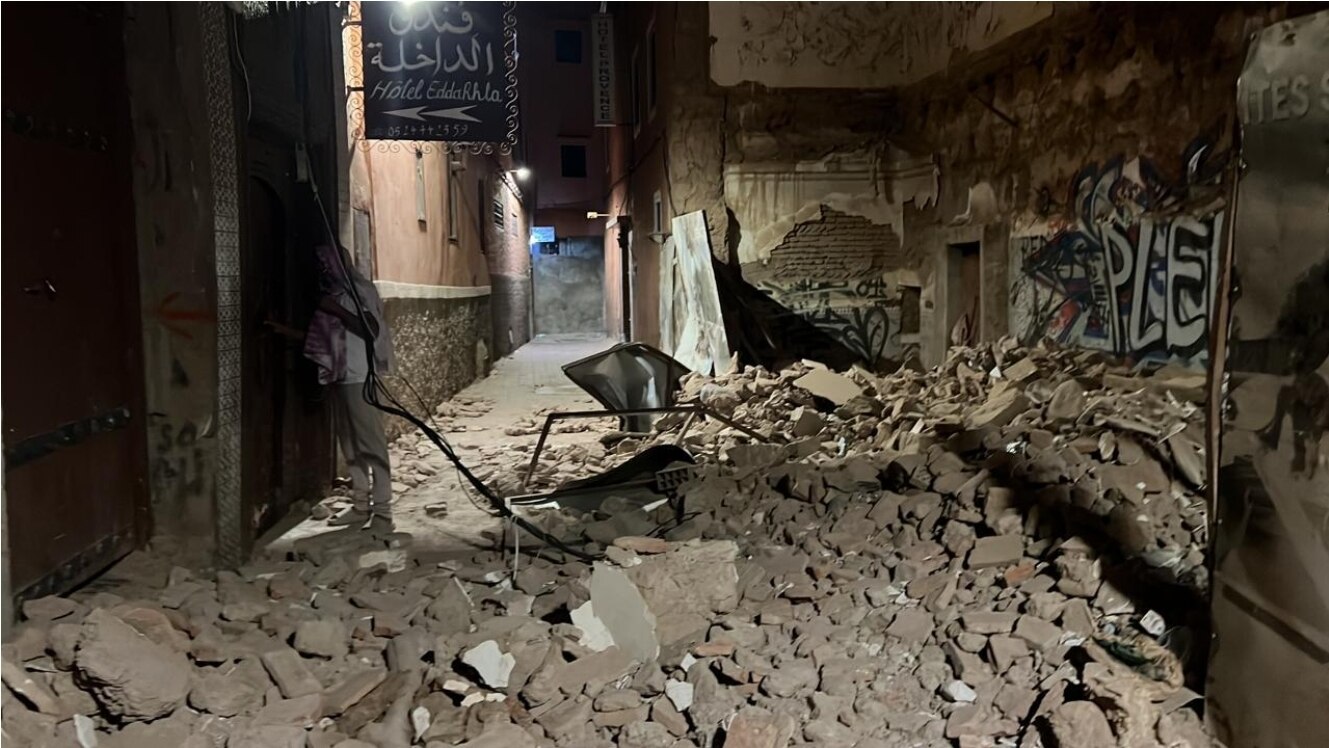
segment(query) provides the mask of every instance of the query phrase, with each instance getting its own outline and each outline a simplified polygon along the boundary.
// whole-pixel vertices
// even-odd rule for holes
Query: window
[[[555,30],[555,56],[557,62],[562,63],[581,64],[583,60],[582,55],[582,35],[580,31],[574,30]]]
[[[561,155],[561,175],[566,178],[583,178],[587,177],[586,148],[582,145],[564,145],[560,147]]]
[[[458,204],[459,194],[458,174],[450,171],[447,186],[447,215],[449,239],[456,242],[459,238],[459,208]]]
[[[645,79],[645,104],[648,118],[653,118],[656,110],[657,96],[656,67],[656,35],[654,25],[648,31],[646,44]]]
[[[503,200],[497,197],[493,200],[492,207],[492,217],[494,225],[499,229],[503,229],[505,222],[505,209]]]
[[[654,234],[664,234],[663,222],[662,197],[660,192],[656,191],[653,195],[652,201],[653,229]]]

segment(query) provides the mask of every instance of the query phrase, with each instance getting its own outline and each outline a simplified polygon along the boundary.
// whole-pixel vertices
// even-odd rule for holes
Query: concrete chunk
[[[723,743],[723,748],[784,748],[790,744],[796,729],[795,721],[787,714],[776,714],[757,707],[745,707],[736,714],[730,724]]]
[[[590,585],[592,613],[610,633],[614,644],[628,656],[639,662],[645,662],[655,659],[661,650],[656,628],[656,618],[637,587],[623,570],[601,563],[596,563],[591,577]]]
[[[1005,612],[981,611],[965,612],[961,618],[963,625],[966,630],[974,633],[987,635],[1009,633],[1015,624],[1018,617],[1016,613]]]
[[[1019,618],[1014,631],[1014,636],[1024,641],[1037,650],[1042,651],[1056,646],[1062,634],[1062,630],[1049,622],[1033,616],[1025,615]]]
[[[933,618],[924,611],[916,609],[908,609],[898,613],[885,633],[910,642],[923,642],[931,635],[934,625]]]
[[[296,651],[287,647],[281,647],[263,653],[259,658],[283,695],[290,700],[296,698],[322,692],[322,685],[309,671]]]
[[[388,673],[380,668],[361,671],[342,680],[324,694],[324,716],[337,716],[354,706],[386,679]]]
[[[1102,710],[1091,701],[1075,701],[1062,704],[1050,716],[1048,722],[1057,745],[1068,748],[1115,748],[1117,743],[1110,726]]]
[[[315,621],[303,621],[297,625],[293,644],[296,650],[306,655],[328,658],[341,658],[349,652],[348,633],[340,620],[317,620]]]
[[[1024,539],[1022,535],[1008,534],[977,539],[968,559],[968,567],[972,569],[979,569],[1009,565],[1017,562],[1023,557]]]
[[[190,668],[184,655],[153,642],[117,617],[101,609],[92,612],[84,621],[76,661],[77,668],[97,700],[107,712],[123,720],[150,720],[167,715],[184,703],[190,687]]]
[[[838,406],[843,405],[863,393],[862,388],[846,376],[832,372],[826,369],[815,369],[793,381],[794,385],[806,390],[815,396],[828,400]]]

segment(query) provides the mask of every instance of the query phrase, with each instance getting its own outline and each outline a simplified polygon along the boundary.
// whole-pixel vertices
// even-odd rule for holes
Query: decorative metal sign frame
[[[504,79],[505,136],[501,142],[485,142],[397,139],[371,139],[366,137],[363,16],[360,2],[349,2],[343,39],[345,45],[348,122],[352,139],[360,149],[384,152],[418,152],[469,153],[477,155],[510,154],[516,145],[519,125],[518,91],[517,87],[516,10],[514,0],[503,0],[502,7]]]

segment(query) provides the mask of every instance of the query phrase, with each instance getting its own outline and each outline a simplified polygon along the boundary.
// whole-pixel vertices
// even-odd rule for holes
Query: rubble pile
[[[681,489],[683,522],[669,505],[647,511],[614,497],[590,514],[544,509],[528,517],[602,558],[590,564],[540,547],[533,557],[496,549],[445,559],[400,537],[341,532],[298,540],[293,552],[232,571],[193,573],[138,554],[95,589],[24,603],[28,623],[4,649],[3,729],[17,745],[223,748],[574,747],[681,748],[1089,746],[1207,746],[1188,664],[1204,657],[1205,521],[1199,402],[1204,378],[1176,369],[1139,375],[1082,352],[1002,345],[959,350],[934,371],[839,375],[811,363],[776,373],[753,369],[717,378],[689,377],[683,393],[770,436],[758,443],[709,420],[692,424],[683,442],[702,458],[695,477]],[[608,432],[600,442],[555,446],[541,480],[548,482],[591,464],[608,466],[654,444],[678,441],[683,420],[670,416],[650,436]],[[487,461],[494,474],[523,471],[530,452],[515,447]]]
[[[921,538],[953,520],[997,534],[1024,533],[1046,539],[1090,532],[1122,556],[1140,561],[1171,580],[1202,593],[1206,588],[1207,513],[1204,498],[1203,374],[1170,366],[1141,376],[1095,352],[1019,347],[1009,338],[998,345],[953,349],[944,365],[927,372],[902,371],[883,377],[859,369],[842,376],[809,362],[776,374],[753,368],[712,379],[693,376],[684,382],[683,399],[696,399],[768,434],[773,445],[753,446],[740,434],[713,421],[690,431],[684,443],[702,457],[719,453],[736,471],[710,470],[718,488],[697,487],[688,497],[695,509],[705,496],[725,496],[738,504],[716,514],[736,529],[732,522],[755,518],[751,501],[768,493],[725,484],[762,472],[780,495],[804,499],[811,505],[840,506],[826,492],[850,493],[877,485],[922,496],[929,507],[940,499],[939,512],[916,513]],[[681,417],[671,416],[659,423],[660,433],[642,446],[673,441]],[[810,517],[817,512],[811,506],[799,513]]]

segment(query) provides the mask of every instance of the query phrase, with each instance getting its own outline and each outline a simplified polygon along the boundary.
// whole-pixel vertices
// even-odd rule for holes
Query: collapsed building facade
[[[1129,357],[1204,363],[1222,228],[1223,180],[1233,144],[1235,83],[1251,33],[1287,12],[1279,7],[1211,8],[1186,14],[1159,7],[1112,8],[1034,3],[893,7],[723,3],[706,6],[625,8],[634,37],[619,46],[625,56],[651,45],[660,93],[653,115],[643,109],[630,138],[627,179],[608,199],[612,212],[632,215],[636,337],[649,340],[658,323],[659,248],[649,240],[653,192],[665,196],[665,219],[705,209],[716,255],[788,309],[826,331],[869,363],[905,362],[913,351],[927,365],[939,363],[961,318],[973,342],[1010,334],[1029,342],[1043,337]]]
[[[527,14],[533,29],[612,37],[618,99],[592,134],[579,116],[526,162],[562,154],[562,177],[604,188],[601,202],[516,178],[521,153],[495,158],[373,141],[358,130],[358,6],[125,6],[126,16],[68,11],[126,60],[128,97],[106,103],[119,177],[132,184],[135,242],[115,255],[116,334],[143,340],[116,381],[128,406],[59,433],[101,448],[106,431],[125,436],[114,456],[7,436],[14,424],[47,434],[51,414],[13,406],[40,376],[6,384],[6,593],[27,619],[5,646],[4,736],[31,745],[339,746],[897,746],[1314,745],[1329,705],[1322,432],[1324,253],[1323,168],[1325,14],[1281,3],[1207,8],[1010,4],[609,3],[589,25],[575,11]],[[256,329],[308,306],[308,245],[334,233],[383,293],[406,373],[430,405],[447,398],[538,332],[563,331],[541,302],[575,307],[576,333],[606,329],[657,346],[693,366],[678,395],[756,431],[669,415],[644,434],[605,429],[524,473],[537,424],[509,426],[480,474],[508,497],[614,467],[663,443],[685,446],[698,461],[668,507],[531,511],[540,538],[496,530],[493,547],[442,557],[402,536],[331,535],[258,551],[258,537],[291,513],[326,516],[341,500],[318,502],[335,470],[326,412],[288,371],[300,358]],[[50,473],[112,463],[125,473],[86,476],[119,502],[69,540],[41,516]],[[434,483],[451,469],[431,443],[394,420],[403,487]],[[24,266],[23,302],[55,303],[64,280]],[[40,139],[65,130],[15,112],[10,135]],[[151,539],[152,546],[68,597],[55,596]],[[483,409],[469,399],[436,412],[455,427]],[[573,241],[543,250],[529,228],[544,222]],[[577,65],[563,35],[528,48]],[[81,512],[82,483],[60,493],[62,512]],[[719,304],[693,304],[699,275]]]

